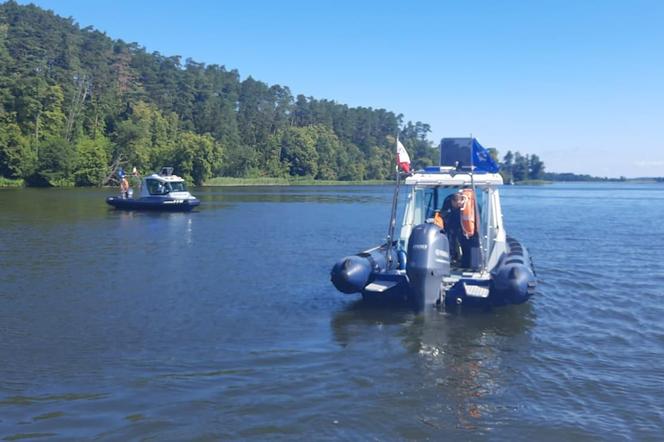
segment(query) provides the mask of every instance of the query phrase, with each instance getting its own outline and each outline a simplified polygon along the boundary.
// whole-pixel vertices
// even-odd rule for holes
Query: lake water
[[[329,281],[329,270],[337,259],[380,243],[387,230],[392,188],[386,187],[285,187],[196,189],[203,203],[199,212],[184,214],[130,213],[106,208],[104,190],[0,190],[0,439],[40,438],[122,440],[335,439],[416,440],[661,440],[664,421],[664,185],[563,184],[538,187],[505,187],[502,194],[506,229],[530,248],[540,280],[537,294],[526,305],[420,316],[407,311],[366,307],[357,296],[338,294]]]

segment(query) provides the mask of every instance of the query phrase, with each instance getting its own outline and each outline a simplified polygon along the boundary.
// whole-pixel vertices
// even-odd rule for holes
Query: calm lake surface
[[[534,187],[504,187],[502,195],[506,229],[530,248],[540,280],[538,294],[522,306],[417,316],[408,311],[366,307],[357,296],[338,294],[329,281],[329,271],[336,260],[379,243],[385,237],[391,201],[391,187],[267,187],[194,189],[203,202],[199,212],[184,214],[135,213],[110,210],[103,201],[109,190],[0,190],[0,441],[25,438],[127,440],[311,439],[440,440],[661,440],[664,426],[664,185],[569,184]]]

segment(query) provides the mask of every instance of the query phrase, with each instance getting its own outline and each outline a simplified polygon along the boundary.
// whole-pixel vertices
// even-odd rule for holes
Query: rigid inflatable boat
[[[524,246],[505,232],[498,189],[503,183],[498,167],[489,154],[474,138],[448,138],[441,141],[441,159],[440,166],[426,168],[406,176],[405,185],[410,188],[399,232],[389,237],[385,244],[342,259],[332,267],[331,279],[335,287],[343,293],[361,293],[365,299],[402,299],[408,301],[417,311],[429,306],[471,305],[492,306],[523,303],[534,294],[536,287],[536,275],[528,252]]]
[[[159,174],[155,173],[142,178],[140,188],[140,193],[138,198],[132,198],[131,193],[117,197],[107,197],[106,202],[117,209],[132,210],[180,211],[190,211],[194,208],[200,205],[200,201],[187,191],[185,182],[181,177],[172,174],[174,168],[168,167],[164,167]],[[121,173],[121,179],[125,176]]]

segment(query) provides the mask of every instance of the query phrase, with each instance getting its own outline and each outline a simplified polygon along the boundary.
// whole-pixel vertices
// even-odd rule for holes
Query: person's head
[[[455,208],[460,208],[463,206],[465,198],[463,194],[461,193],[456,193],[452,195],[451,204],[454,209]]]

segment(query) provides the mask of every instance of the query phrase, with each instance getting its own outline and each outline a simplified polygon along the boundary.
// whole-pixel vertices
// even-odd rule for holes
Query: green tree
[[[529,160],[530,164],[529,165],[529,179],[542,179],[545,172],[545,168],[544,164],[536,154],[532,154]]]
[[[339,178],[340,169],[343,167],[341,157],[343,153],[343,145],[333,131],[329,128],[325,126],[320,125],[312,127],[316,137],[315,145],[318,156],[317,174],[315,178],[325,180],[335,180]]]
[[[513,173],[514,159],[514,155],[509,149],[503,158],[503,161],[499,163],[500,167],[500,173],[502,177],[504,182],[508,183],[514,181]],[[495,156],[498,156],[497,151]]]
[[[411,167],[415,170],[421,169],[425,167],[439,164],[439,149],[433,146],[427,137],[431,130],[429,125],[418,121],[414,124],[409,121],[400,132],[400,140],[411,156],[412,163]],[[393,145],[388,148],[394,150]],[[390,144],[394,143],[391,140]]]
[[[386,150],[376,146],[370,149],[370,157],[366,169],[366,178],[376,180],[385,180],[392,175],[392,171],[395,161],[392,155]]]
[[[27,137],[23,136],[19,127],[10,116],[6,115],[0,119],[0,175],[9,178],[24,178],[33,174],[36,166],[36,152],[32,147]]]
[[[131,164],[142,170],[150,168],[148,144],[150,138],[149,127],[132,119],[122,121],[117,124],[114,136],[115,140],[114,144],[115,148],[113,154],[113,162],[119,164]]]
[[[514,155],[514,162],[512,168],[512,176],[514,181],[516,182],[524,180],[528,178],[528,161],[527,157],[522,155],[517,151]]]
[[[66,186],[74,184],[72,177],[77,160],[75,147],[62,137],[52,137],[40,142],[38,148],[37,167],[35,173],[27,179],[31,183],[40,185],[61,186]]]
[[[177,139],[178,132],[177,115],[171,114],[166,117],[153,105],[140,101],[131,107],[128,119],[118,123],[115,133],[115,143],[116,147],[113,157],[114,161],[134,166],[142,170],[157,169],[167,157]]]
[[[177,172],[189,181],[193,181],[197,185],[201,185],[204,181],[212,176],[212,171],[220,169],[222,156],[221,147],[209,134],[203,135],[199,135],[189,132],[183,132],[179,134],[177,146],[173,153],[173,160],[171,163]]]
[[[65,137],[65,126],[66,118],[63,109],[64,94],[62,88],[58,85],[54,85],[48,87],[41,99],[42,102],[40,136],[38,139]]]
[[[108,154],[111,150],[111,141],[102,135],[98,135],[98,137],[93,139],[86,136],[79,138],[76,145],[77,161],[74,173],[74,183],[78,186],[98,186],[102,185],[107,172]]]
[[[318,167],[318,154],[316,150],[316,138],[315,129],[309,128],[304,128],[290,127],[282,130],[275,135],[277,144],[280,148],[280,160],[288,169],[291,176],[308,176],[312,177],[316,176]]]

